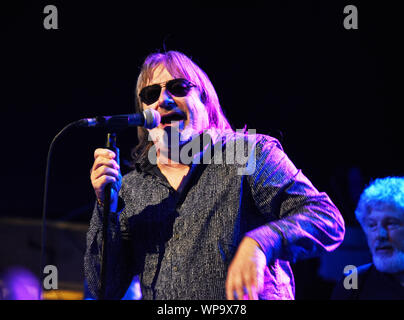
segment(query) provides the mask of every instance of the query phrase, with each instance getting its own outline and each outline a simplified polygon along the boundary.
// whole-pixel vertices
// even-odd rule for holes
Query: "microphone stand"
[[[111,203],[112,183],[110,183],[105,186],[104,193],[104,208],[102,226],[102,238],[101,255],[100,278],[100,299],[103,300],[105,299],[107,274],[107,269],[108,261],[107,263],[108,233],[108,224],[111,212]],[[116,133],[107,133],[106,148],[113,151],[117,155],[115,160],[119,163],[119,150],[116,146]]]

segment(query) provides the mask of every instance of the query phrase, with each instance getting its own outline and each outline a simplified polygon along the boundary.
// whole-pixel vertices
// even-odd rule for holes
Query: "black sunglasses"
[[[164,83],[151,85],[152,86],[147,86],[142,89],[139,94],[141,101],[147,105],[149,105],[155,102],[159,99],[162,87],[166,87],[166,90],[171,94],[176,97],[183,97],[187,95],[192,87],[197,86],[187,80],[182,78],[177,79],[170,80]]]

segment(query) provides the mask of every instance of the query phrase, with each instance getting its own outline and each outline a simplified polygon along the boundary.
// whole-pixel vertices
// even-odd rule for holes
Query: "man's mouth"
[[[178,108],[174,108],[168,112],[161,115],[161,123],[164,124],[168,124],[172,122],[173,121],[177,121],[186,120],[187,116],[185,112],[184,112]]]
[[[375,252],[378,254],[385,255],[389,255],[393,253],[394,252],[394,248],[390,245],[379,245],[375,247]]]

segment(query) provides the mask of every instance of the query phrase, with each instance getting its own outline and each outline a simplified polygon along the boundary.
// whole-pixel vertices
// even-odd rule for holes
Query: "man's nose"
[[[377,235],[376,235],[378,239],[384,239],[382,240],[388,239],[388,232],[386,228],[384,226],[380,225],[377,229]]]
[[[173,98],[164,87],[162,89],[158,102],[158,107],[163,108],[167,110],[170,110],[177,106]]]

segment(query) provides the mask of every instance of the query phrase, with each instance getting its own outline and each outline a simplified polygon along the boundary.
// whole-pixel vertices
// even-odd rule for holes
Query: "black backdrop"
[[[383,2],[333,1],[249,1],[243,4],[226,4],[179,2],[148,2],[144,3],[111,1],[102,3],[95,1],[2,1],[1,6],[1,91],[0,100],[2,119],[1,124],[2,176],[0,216],[40,218],[41,214],[46,156],[49,145],[54,136],[68,123],[86,117],[134,112],[133,90],[140,66],[147,54],[159,50],[179,50],[190,56],[208,74],[216,89],[226,115],[235,129],[246,127],[280,138],[287,154],[320,190],[327,192],[341,210],[348,225],[356,224],[353,213],[358,195],[370,179],[390,175],[404,175],[402,145],[402,75],[398,71],[400,59],[399,42],[403,40],[398,17],[400,11],[390,3]],[[77,129],[70,132],[57,143],[52,160],[49,190],[49,219],[88,222],[95,197],[90,186],[89,175],[94,149],[104,145],[105,132],[97,129]],[[129,159],[131,148],[136,144],[136,130],[128,129],[117,137],[123,159]],[[359,30],[347,30],[343,27],[344,7],[349,4],[357,5],[359,15]],[[49,4],[57,5],[59,30],[47,30],[43,27],[44,7]]]

